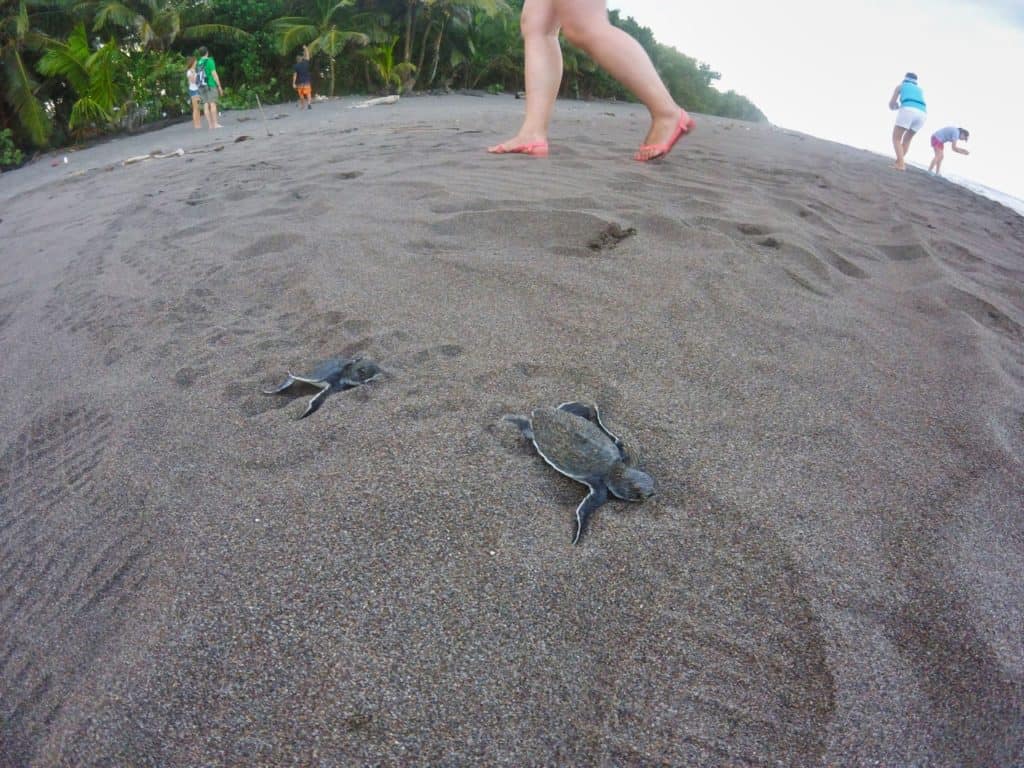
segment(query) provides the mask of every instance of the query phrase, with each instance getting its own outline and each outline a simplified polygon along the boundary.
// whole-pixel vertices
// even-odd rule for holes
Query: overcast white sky
[[[723,76],[716,85],[721,91],[732,89],[753,101],[775,125],[890,155],[894,114],[888,110],[887,101],[907,70],[916,72],[928,103],[928,122],[911,147],[909,161],[926,166],[933,155],[928,140],[931,132],[950,124],[970,129],[969,158],[947,152],[942,171],[948,175],[967,178],[1024,200],[1024,0],[774,0],[717,0],[707,3],[678,0],[609,0],[608,6],[652,29],[657,40],[709,65]]]

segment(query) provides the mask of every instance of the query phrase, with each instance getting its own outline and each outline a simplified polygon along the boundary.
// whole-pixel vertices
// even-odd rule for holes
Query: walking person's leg
[[[910,144],[916,133],[914,130],[908,129],[904,133],[902,141],[901,163],[905,168],[905,158],[909,152]]]
[[[892,139],[896,160],[895,167],[899,169],[904,169],[904,152],[903,137],[906,130],[897,124],[893,130]]]
[[[507,153],[512,152],[541,155],[547,155],[547,139],[551,117],[562,79],[562,56],[558,37],[559,29],[554,6],[554,0],[525,0],[520,22],[520,27],[524,42],[525,64],[526,112],[521,128],[514,137],[498,145],[488,148],[491,153]]]
[[[931,160],[928,171],[939,175],[944,152],[944,144],[933,138],[931,143],[934,153],[933,159]]]
[[[195,129],[201,128],[201,112],[200,97],[197,95],[192,95],[191,98],[192,114],[193,124]]]
[[[666,155],[679,137],[692,128],[692,122],[687,114],[672,98],[643,47],[633,37],[610,23],[605,0],[554,0],[556,15],[567,40],[584,51],[640,100],[647,108],[651,117],[651,126],[635,159],[647,160]]]

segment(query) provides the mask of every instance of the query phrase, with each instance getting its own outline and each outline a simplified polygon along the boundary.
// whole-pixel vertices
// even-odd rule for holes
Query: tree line
[[[226,89],[221,108],[244,108],[292,99],[291,72],[296,53],[307,45],[311,54],[315,91],[324,95],[484,89],[495,93],[523,88],[524,55],[518,22],[523,0],[0,0],[0,165],[17,165],[25,153],[176,118],[190,112],[185,76],[186,60],[200,44],[209,48]],[[690,111],[754,121],[766,120],[760,110],[742,95],[714,88],[720,74],[675,49],[658,43],[650,30],[612,10],[610,19],[642,43],[675,99]],[[562,97],[585,99],[630,99],[630,95],[582,52],[563,42],[564,66]]]

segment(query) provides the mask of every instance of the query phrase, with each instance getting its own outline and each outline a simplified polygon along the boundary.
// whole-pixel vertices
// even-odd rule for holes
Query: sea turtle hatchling
[[[284,383],[272,390],[264,390],[264,394],[270,395],[283,393],[297,383],[317,388],[319,392],[311,398],[305,410],[298,418],[302,419],[316,411],[331,392],[343,391],[362,385],[381,375],[382,371],[376,363],[358,356],[351,358],[339,357],[329,358],[317,364],[311,373],[299,375],[288,372]]]
[[[566,402],[556,408],[541,407],[534,410],[530,417],[507,415],[503,419],[516,425],[531,442],[543,459],[560,473],[588,486],[590,491],[576,508],[576,528],[573,544],[578,543],[590,514],[608,500],[610,494],[620,499],[640,502],[654,494],[654,478],[633,466],[634,458],[620,439],[603,425],[597,405],[578,402]]]

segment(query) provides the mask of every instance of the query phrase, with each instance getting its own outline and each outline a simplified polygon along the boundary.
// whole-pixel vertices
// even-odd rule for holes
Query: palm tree
[[[111,124],[114,119],[114,108],[121,100],[122,89],[116,81],[121,53],[116,42],[112,39],[95,51],[91,50],[84,24],[80,23],[65,42],[48,40],[46,53],[36,66],[39,72],[50,77],[60,77],[67,81],[77,98],[72,108],[68,125],[74,132],[80,135],[93,127],[101,127]]]
[[[399,39],[397,35],[393,35],[385,41],[377,45],[365,48],[359,53],[366,58],[368,66],[383,83],[386,90],[393,89],[398,92],[405,90],[412,80],[411,74],[415,72],[415,66],[410,63],[395,61],[394,50]]]
[[[249,33],[232,26],[220,24],[206,24],[186,25],[187,17],[197,6],[184,4],[181,0],[86,0],[76,5],[76,11],[93,16],[93,31],[99,31],[111,26],[127,30],[135,35],[136,42],[146,49],[167,51],[177,38],[200,39],[223,37],[236,40],[250,37]]]
[[[523,62],[523,44],[518,24],[518,19],[511,14],[500,14],[492,16],[477,11],[473,24],[466,28],[465,33],[459,41],[458,48],[452,53],[450,63],[453,69],[453,76],[460,77],[464,88],[478,88],[486,78],[491,84],[506,87],[522,80]]]
[[[370,40],[363,32],[342,30],[337,27],[343,11],[353,5],[354,0],[314,0],[311,15],[282,17],[274,20],[270,23],[270,29],[278,37],[278,47],[281,54],[286,55],[301,45],[308,45],[310,56],[322,51],[328,58],[330,63],[330,96],[335,95],[336,58],[350,42],[364,47]]]
[[[3,102],[0,107],[10,109],[16,118],[18,126],[34,145],[41,147],[47,145],[52,129],[52,121],[36,95],[40,85],[34,80],[23,53],[41,49],[47,38],[32,28],[29,10],[42,4],[30,0],[18,0],[12,4],[4,3],[5,16],[0,17],[0,63],[2,70],[0,81]]]
[[[489,15],[508,11],[509,7],[505,0],[421,0],[428,13],[428,23],[424,35],[424,43],[421,51],[418,71],[422,71],[422,63],[427,43],[427,37],[431,29],[437,30],[433,43],[432,64],[426,84],[429,88],[435,79],[439,63],[441,49],[445,33],[450,23],[455,22],[464,28],[472,24],[475,11],[481,11]]]

